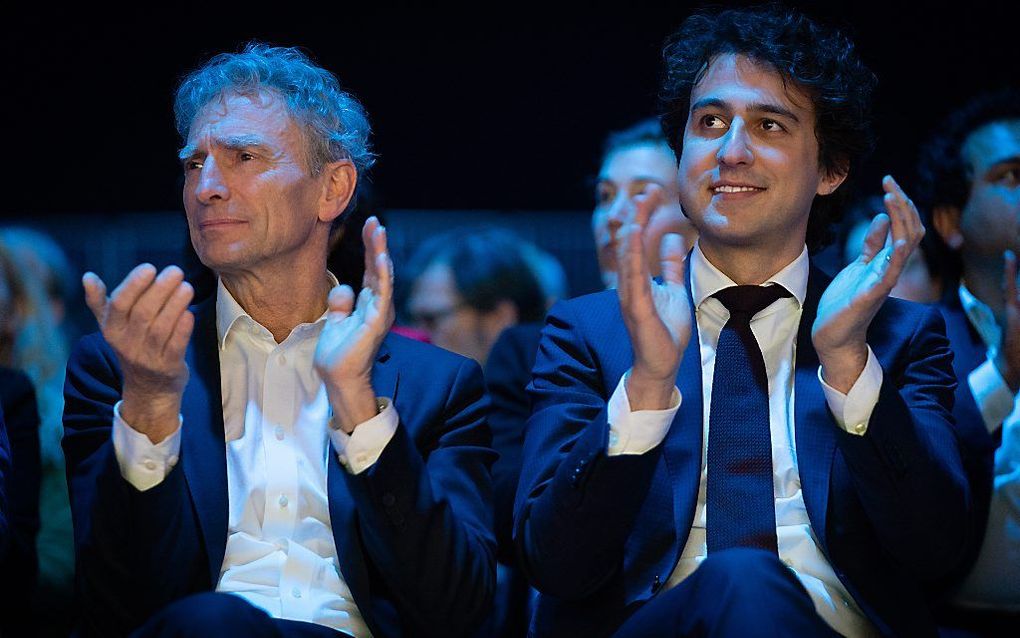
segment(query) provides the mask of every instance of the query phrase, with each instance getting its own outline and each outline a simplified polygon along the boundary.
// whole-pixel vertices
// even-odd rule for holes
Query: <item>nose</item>
[[[217,199],[226,199],[229,193],[221,171],[214,157],[211,154],[204,159],[202,167],[199,171],[195,194],[197,199],[204,204],[208,204]]]
[[[627,219],[629,207],[628,196],[626,192],[621,191],[616,197],[610,205],[607,215],[607,225],[611,240],[615,239],[616,235]]]
[[[753,164],[754,158],[745,124],[740,120],[734,120],[727,132],[720,140],[720,146],[716,156],[719,165],[725,165],[732,166]]]

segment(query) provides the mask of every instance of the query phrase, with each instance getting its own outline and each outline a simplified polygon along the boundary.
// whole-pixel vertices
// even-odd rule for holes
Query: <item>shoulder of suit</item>
[[[384,342],[388,356],[399,365],[412,364],[419,369],[424,365],[429,365],[441,368],[450,368],[456,370],[465,363],[477,365],[473,360],[431,344],[426,343],[391,332],[386,337]]]
[[[620,310],[619,297],[616,289],[611,289],[588,294],[557,302],[549,314],[565,313],[581,319],[589,317],[601,317],[608,313],[619,315]]]

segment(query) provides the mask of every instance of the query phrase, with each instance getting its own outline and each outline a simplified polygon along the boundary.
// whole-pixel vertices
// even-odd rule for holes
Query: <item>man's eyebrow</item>
[[[213,139],[211,144],[229,150],[239,150],[247,148],[260,147],[266,147],[266,143],[264,138],[256,134],[242,134]],[[191,144],[187,144],[178,152],[178,157],[182,162],[195,155],[198,151],[197,145]]]
[[[765,113],[779,116],[787,118],[798,124],[800,121],[796,114],[789,109],[778,104],[763,102],[756,102],[748,105],[747,111],[757,113]],[[719,98],[707,97],[699,100],[691,105],[691,112],[708,108],[716,108],[728,112],[732,112],[733,108],[730,104]]]
[[[994,169],[1000,167],[1004,165],[1015,164],[1020,164],[1020,155],[1014,155],[1010,156],[996,160],[989,166],[990,169]]]
[[[692,104],[690,108],[691,112],[707,108],[717,108],[724,111],[730,111],[731,109],[730,105],[722,99],[709,97],[707,98],[703,98]]]

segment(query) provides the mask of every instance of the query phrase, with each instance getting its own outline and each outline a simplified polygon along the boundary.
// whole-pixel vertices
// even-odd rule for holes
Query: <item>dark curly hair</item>
[[[933,210],[940,206],[952,206],[962,210],[969,199],[973,168],[967,164],[962,154],[964,143],[971,134],[985,125],[1004,120],[1020,120],[1020,90],[1008,88],[977,95],[949,115],[935,130],[935,134],[922,146],[916,170],[915,201],[927,227],[933,228]],[[928,232],[923,240],[925,248],[934,255],[933,261],[945,281],[957,282],[963,270],[959,253],[949,248],[935,232]]]
[[[728,54],[742,55],[773,69],[810,97],[815,113],[815,134],[819,147],[819,164],[830,174],[846,174],[848,183],[875,144],[870,124],[871,97],[878,80],[857,55],[853,43],[836,29],[822,25],[794,10],[775,3],[746,9],[704,10],[691,15],[667,41],[663,51],[664,69],[660,92],[661,121],[669,144],[679,158],[682,151],[684,130],[689,116],[691,92],[716,56]],[[812,253],[830,243],[834,237],[833,227],[839,222],[852,190],[851,184],[845,183],[831,195],[814,197],[805,240]]]

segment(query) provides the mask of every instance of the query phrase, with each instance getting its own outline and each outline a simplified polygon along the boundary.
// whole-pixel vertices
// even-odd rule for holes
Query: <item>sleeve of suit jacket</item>
[[[494,458],[489,431],[484,419],[487,405],[481,372],[476,362],[431,349],[428,356],[455,364],[424,367],[419,375],[406,368],[396,402],[401,423],[376,462],[361,474],[343,473],[355,502],[364,550],[385,586],[385,596],[396,602],[401,625],[409,636],[460,636],[468,634],[489,614],[495,587],[495,543],[492,530],[491,478],[488,470]]]
[[[69,359],[65,387],[64,438],[76,553],[76,583],[82,631],[87,635],[124,635],[171,601],[197,590],[209,588],[206,560],[199,543],[198,524],[184,484],[183,472],[179,463],[158,486],[140,493],[122,477],[114,452],[111,434],[114,404],[121,399],[122,378],[112,351],[99,334],[83,337]]]
[[[893,300],[888,301],[868,332],[868,341],[878,353],[882,351],[883,381],[866,436],[856,436],[837,430],[837,449],[847,464],[853,485],[883,547],[910,573],[925,582],[942,578],[957,565],[964,552],[974,510],[972,496],[961,458],[955,423],[952,414],[956,384],[944,321],[937,309]],[[901,338],[906,330],[910,330],[908,339]]]
[[[604,386],[599,362],[578,328],[577,301],[557,304],[549,313],[535,362],[531,392],[533,411],[527,424],[521,475],[515,507],[515,543],[527,574],[540,591],[565,599],[582,599],[597,590],[623,566],[624,545],[642,506],[642,495],[647,493],[662,448],[661,444],[645,454],[608,456],[607,402],[613,388]],[[604,305],[584,306],[586,323],[619,321],[618,313],[603,312]]]

